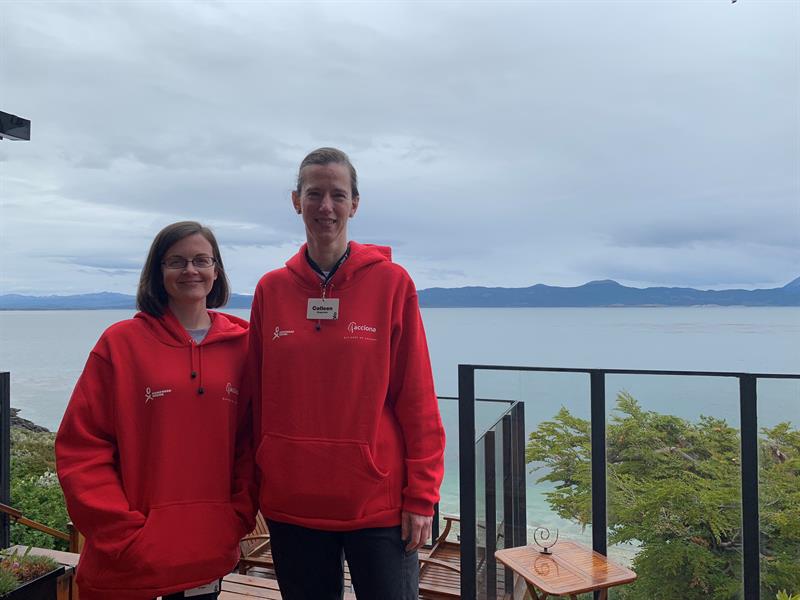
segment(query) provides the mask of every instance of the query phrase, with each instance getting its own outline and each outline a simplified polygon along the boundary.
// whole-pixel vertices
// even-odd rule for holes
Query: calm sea
[[[605,308],[423,309],[423,314],[437,388],[440,396],[457,396],[457,367],[459,363],[521,366],[800,373],[800,308],[695,307],[691,308]],[[88,354],[101,332],[111,323],[131,316],[132,311],[0,311],[0,370],[11,372],[12,406],[22,409],[21,415],[53,430],[57,428],[70,394]],[[610,406],[619,390],[629,391],[647,408],[691,419],[707,414],[719,417],[738,427],[738,381],[705,377],[609,376],[606,385]],[[525,400],[526,429],[531,432],[540,421],[552,418],[562,405],[583,418],[589,417],[589,384],[587,375],[495,372],[479,372],[475,379],[478,397]],[[759,382],[759,426],[769,426],[785,419],[800,427],[800,382]],[[441,400],[441,408],[449,440],[442,500],[443,510],[457,512],[457,402]],[[550,512],[543,495],[550,487],[535,482],[540,473],[530,473],[528,491],[528,523],[559,527],[574,538],[582,533]],[[487,403],[478,409],[478,432],[496,420],[504,405]],[[248,318],[248,310],[233,310],[236,315]]]

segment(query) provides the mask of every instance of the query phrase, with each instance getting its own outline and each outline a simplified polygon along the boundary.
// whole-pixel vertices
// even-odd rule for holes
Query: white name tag
[[[339,298],[309,298],[307,308],[307,319],[318,320],[337,320],[339,312]]]
[[[183,592],[184,597],[190,597],[213,593],[220,591],[220,583],[218,579],[217,581],[210,583],[206,585],[190,589]]]

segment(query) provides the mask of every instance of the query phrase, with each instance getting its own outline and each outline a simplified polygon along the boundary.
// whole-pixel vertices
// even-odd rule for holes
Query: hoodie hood
[[[144,312],[137,312],[134,318],[140,320],[151,334],[160,342],[173,347],[191,346],[194,342],[191,337],[172,312],[167,307],[163,316],[159,318]],[[227,340],[247,334],[249,325],[247,321],[236,316],[224,313],[208,310],[212,322],[208,333],[203,341],[199,345],[206,345]]]
[[[349,242],[350,252],[348,257],[336,271],[329,284],[334,286],[338,289],[345,289],[353,284],[378,263],[385,262],[391,262],[391,248],[387,246],[381,246],[369,244],[362,244],[352,241]],[[318,291],[321,283],[318,275],[311,267],[306,258],[307,244],[303,244],[297,253],[286,262],[286,267],[301,286]]]

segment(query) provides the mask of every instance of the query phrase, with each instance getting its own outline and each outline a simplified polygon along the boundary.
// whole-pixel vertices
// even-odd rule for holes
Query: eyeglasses
[[[210,268],[216,264],[215,258],[208,256],[197,256],[191,259],[178,256],[170,256],[162,262],[162,265],[169,269],[185,269],[190,261],[195,268],[202,269]]]

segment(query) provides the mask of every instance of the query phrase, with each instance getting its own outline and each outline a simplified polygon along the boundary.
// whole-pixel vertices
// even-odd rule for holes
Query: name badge
[[[215,593],[220,591],[220,583],[218,579],[217,581],[210,583],[206,585],[190,589],[183,592],[184,597],[190,597],[208,594]]]
[[[307,308],[307,319],[316,320],[337,320],[339,311],[339,298],[309,298]]]

